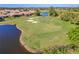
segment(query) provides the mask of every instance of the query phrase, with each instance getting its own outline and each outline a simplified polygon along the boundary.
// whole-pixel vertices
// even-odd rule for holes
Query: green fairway
[[[37,17],[39,18],[35,19],[36,18],[32,19],[38,21],[38,23],[34,24],[30,22],[26,22],[26,27],[28,30],[27,29],[27,34],[26,41],[29,46],[33,48],[41,48],[39,49],[51,46],[59,45],[63,45],[68,44],[67,39],[67,35],[66,34],[70,29],[74,28],[74,25],[72,25],[63,21],[56,19],[58,18],[46,17]]]
[[[15,18],[15,20],[10,20],[2,22],[0,24],[16,24],[16,26],[18,26],[22,31],[23,29],[23,35],[22,36],[23,40],[27,46],[29,46],[31,48],[39,50],[48,49],[50,47],[61,46],[65,45],[70,44],[70,41],[69,41],[66,33],[73,28],[77,27],[76,26],[76,25],[71,24],[68,22],[63,21],[55,17],[48,17],[50,16],[46,17],[38,16],[40,17],[23,17]]]

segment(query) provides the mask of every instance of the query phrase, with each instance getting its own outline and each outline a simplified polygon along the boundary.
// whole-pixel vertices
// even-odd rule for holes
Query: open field
[[[76,27],[76,25],[72,24],[71,24],[68,22],[63,21],[56,17],[52,17],[48,16],[47,17],[39,16],[33,17],[29,17],[21,16],[23,17],[14,18],[14,20],[10,20],[1,22],[0,24],[16,24],[16,26],[20,28],[23,32],[22,39],[27,46],[31,48],[36,50],[43,51],[45,49],[47,49],[51,47],[60,46],[64,46],[70,44],[70,40],[69,42],[67,34],[69,31],[70,30]]]

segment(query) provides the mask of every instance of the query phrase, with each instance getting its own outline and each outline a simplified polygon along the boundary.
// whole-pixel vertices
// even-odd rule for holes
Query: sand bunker
[[[33,22],[35,20],[26,20],[29,22]]]
[[[29,22],[34,23],[38,23],[38,21],[32,20],[26,20]]]
[[[37,20],[38,20],[38,17],[29,18],[29,20],[25,20],[32,23],[38,23],[38,21]],[[34,20],[35,19],[35,20]],[[37,19],[37,20],[36,19]]]
[[[34,21],[31,23],[38,23],[38,21]]]

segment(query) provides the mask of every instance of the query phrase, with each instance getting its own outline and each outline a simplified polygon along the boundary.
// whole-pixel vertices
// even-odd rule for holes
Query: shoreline
[[[19,42],[20,42],[20,46],[26,50],[25,52],[27,52],[27,51],[31,54],[39,54],[39,52],[38,51],[31,48],[27,46],[26,45],[22,40],[22,38],[23,30],[18,27],[17,28],[22,31]]]

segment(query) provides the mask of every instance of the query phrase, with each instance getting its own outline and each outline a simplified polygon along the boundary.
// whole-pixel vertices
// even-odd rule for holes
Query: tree
[[[38,9],[36,9],[36,12],[31,15],[35,16],[40,16],[40,10]]]
[[[5,19],[2,17],[0,17],[0,22],[4,21]]]
[[[38,8],[36,11],[36,15],[39,16],[40,16],[40,10]]]
[[[58,15],[54,8],[52,7],[50,7],[49,10],[49,16],[58,16]]]

